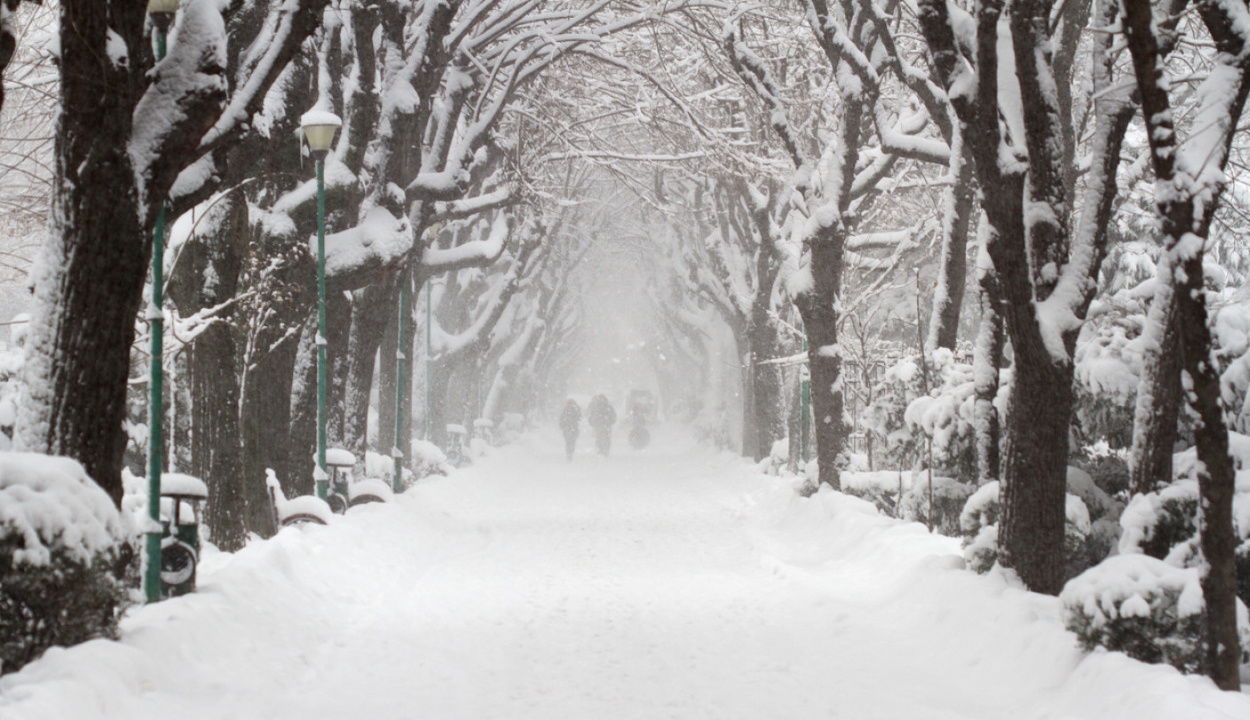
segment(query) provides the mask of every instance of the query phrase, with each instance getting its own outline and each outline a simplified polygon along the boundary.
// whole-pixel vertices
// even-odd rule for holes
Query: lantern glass
[[[332,113],[320,110],[306,112],[301,119],[301,125],[307,139],[310,149],[316,152],[326,152],[331,148],[336,131],[341,125],[341,120]]]
[[[303,129],[307,138],[310,149],[320,152],[328,151],[332,144],[335,134],[337,130],[337,126],[322,125],[305,126]]]
[[[176,12],[179,6],[180,0],[149,0],[147,8],[147,13],[152,14],[163,13],[172,14]]]

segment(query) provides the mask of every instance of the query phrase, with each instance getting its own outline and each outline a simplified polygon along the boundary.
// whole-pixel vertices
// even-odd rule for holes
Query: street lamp
[[[337,130],[341,127],[341,120],[331,112],[320,110],[311,110],[301,117],[301,126],[316,163],[317,191],[317,221],[318,225],[317,248],[318,313],[317,350],[317,466],[314,473],[317,496],[323,500],[327,498],[329,476],[326,470],[327,423],[326,402],[327,374],[327,347],[325,265],[325,213],[324,162]]]
[[[152,281],[151,302],[146,317],[149,322],[151,339],[150,400],[149,406],[148,503],[150,523],[146,536],[146,553],[147,563],[144,575],[145,598],[147,602],[158,602],[161,592],[161,552],[162,532],[160,522],[160,506],[163,440],[163,372],[162,365],[163,343],[163,263],[165,224],[165,203],[161,199],[152,237]],[[147,9],[156,33],[156,62],[163,60],[166,53],[167,34],[179,5],[179,0],[150,0]]]

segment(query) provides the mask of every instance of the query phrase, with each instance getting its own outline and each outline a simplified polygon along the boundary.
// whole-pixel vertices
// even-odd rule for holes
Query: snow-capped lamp
[[[317,372],[317,450],[314,480],[317,496],[323,500],[328,498],[330,476],[326,469],[327,422],[326,399],[328,380],[326,349],[327,340],[326,311],[325,191],[324,176],[325,159],[332,144],[336,132],[341,126],[341,120],[332,112],[315,109],[307,112],[301,117],[301,126],[315,161],[317,184],[317,287],[318,291]]]
[[[163,459],[163,303],[162,297],[166,210],[164,200],[161,199],[152,236],[152,295],[147,317],[150,325],[151,361],[149,389],[149,426],[148,477],[149,489],[148,512],[151,523],[145,539],[146,564],[143,581],[146,601],[150,603],[160,600],[162,595],[161,567],[162,540],[160,532],[160,500]],[[167,35],[181,0],[149,0],[147,10],[156,34],[155,60],[159,63],[166,55]]]
[[[162,36],[166,34],[179,7],[180,0],[149,0],[147,8],[147,12],[158,32]]]
[[[336,133],[342,124],[340,118],[332,112],[321,110],[310,110],[301,117],[301,126],[310,149],[314,157],[319,160],[323,160],[331,147]]]

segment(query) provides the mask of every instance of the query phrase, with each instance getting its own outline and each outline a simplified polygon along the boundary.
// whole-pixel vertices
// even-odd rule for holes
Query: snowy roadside
[[[553,437],[541,436],[496,452],[471,469],[424,482],[391,505],[360,507],[327,527],[292,528],[232,555],[207,555],[198,594],[130,611],[120,639],[49,651],[42,659],[0,680],[0,718],[7,720],[114,718],[630,718],[1084,718],[1103,720],[1245,719],[1250,716],[1250,696],[1218,692],[1209,681],[1105,652],[1083,655],[1062,625],[1059,600],[1015,590],[1003,578],[960,571],[958,542],[877,514],[870,503],[824,490],[801,499],[785,481],[762,475],[735,456],[694,449],[681,433],[657,434],[656,448],[602,459],[583,455],[566,464]]]
[[[827,594],[831,605],[856,607],[858,625],[869,627],[877,640],[861,638],[881,653],[902,652],[878,659],[882,666],[893,665],[898,682],[926,685],[937,699],[971,708],[1018,703],[1022,711],[1013,717],[1061,718],[1190,719],[1250,717],[1250,695],[1220,692],[1206,677],[1184,675],[1169,666],[1144,664],[1117,653],[1079,651],[1075,636],[1064,629],[1062,608],[1058,598],[1029,593],[999,571],[983,577],[964,570],[958,539],[929,534],[923,525],[882,517],[871,503],[824,488],[806,500],[787,493],[788,482],[767,476],[773,488],[752,494],[758,544],[777,575]]]

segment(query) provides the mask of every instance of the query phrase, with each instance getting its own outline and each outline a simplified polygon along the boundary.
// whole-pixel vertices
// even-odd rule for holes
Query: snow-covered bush
[[[776,476],[780,474],[788,468],[789,460],[789,437],[783,437],[772,444],[769,455],[759,462],[758,469],[765,474]]]
[[[1178,567],[1185,567],[1196,552],[1199,489],[1196,480],[1182,480],[1156,492],[1134,496],[1120,518],[1122,533],[1119,543],[1120,554],[1143,554],[1169,563]]]
[[[366,451],[364,478],[381,480],[389,487],[393,487],[394,465],[394,458],[371,451]],[[408,488],[417,480],[413,470],[406,462],[403,469],[403,480],[402,487]]]
[[[1152,279],[1115,293],[1102,296],[1091,305],[1089,318],[1082,328],[1074,358],[1074,392],[1073,425],[1083,440],[1093,443],[1104,442],[1113,450],[1131,447],[1136,395],[1141,365],[1141,334],[1154,285]]]
[[[1096,486],[1109,496],[1125,497],[1130,485],[1130,475],[1126,459],[1126,450],[1113,451],[1105,440],[1085,447],[1071,458],[1073,465],[1080,468],[1090,476]]]
[[[972,480],[976,474],[974,419],[975,387],[972,364],[959,361],[948,349],[937,349],[927,361],[930,390],[927,394],[919,357],[904,358],[886,371],[884,378],[874,389],[874,400],[861,417],[862,430],[873,434],[881,464],[890,467],[915,467],[928,464],[931,441],[932,461],[938,473],[966,481]]]
[[[859,419],[860,429],[872,436],[876,461],[878,466],[901,468],[915,468],[921,460],[924,449],[923,438],[917,438],[908,427],[905,417],[909,404],[924,393],[924,383],[918,357],[908,357],[900,360],[886,370],[882,379],[873,389],[873,400],[862,412]]]
[[[1001,509],[999,482],[993,481],[978,488],[968,499],[964,506],[959,519],[965,560],[969,568],[980,574],[988,572],[993,566],[997,558],[998,522]]]
[[[970,496],[974,494],[975,487],[948,477],[937,476],[932,479],[932,498],[930,498],[930,474],[926,472],[916,474],[914,481],[904,494],[900,506],[901,518],[926,524],[930,524],[930,499],[932,503],[932,527],[943,535],[954,536],[959,535],[961,514]]]
[[[22,372],[25,362],[25,338],[30,315],[23,313],[13,317],[10,323],[10,336],[11,344],[0,343],[0,450],[10,450],[13,437],[20,397]]]
[[[1227,413],[1227,419],[1231,428],[1242,433],[1250,432],[1250,303],[1242,302],[1230,303],[1219,310],[1215,317],[1213,330],[1218,347],[1214,354],[1221,366],[1221,393]]]
[[[1179,568],[1150,556],[1137,554],[1115,556],[1086,571],[1066,584],[1060,598],[1064,608],[1065,626],[1076,634],[1081,647],[1087,651],[1100,647],[1121,652],[1144,662],[1169,664],[1187,673],[1201,670],[1203,651],[1201,640],[1204,603],[1198,570],[1190,568]]]
[[[990,482],[977,489],[967,500],[959,516],[959,534],[962,538],[965,561],[969,568],[979,573],[988,572],[997,561],[998,524],[1001,512],[1001,490],[998,482]],[[1074,577],[1101,560],[1110,552],[1112,544],[1105,536],[1109,533],[1114,538],[1114,528],[1108,531],[1105,526],[1092,521],[1090,512],[1079,495],[1073,494],[1072,471],[1070,467],[1068,493],[1065,501],[1064,552],[1065,574],[1068,578]],[[1099,520],[1112,516],[1105,513]]]
[[[1142,554],[1162,560],[1176,567],[1196,567],[1200,561],[1197,515],[1199,500],[1199,487],[1194,479],[1182,479],[1153,493],[1134,496],[1120,518],[1122,533],[1119,543],[1120,554]],[[1238,491],[1234,498],[1234,529],[1239,542],[1235,558],[1238,594],[1242,602],[1250,605],[1250,488],[1246,487],[1250,471],[1240,470],[1238,474]],[[1181,454],[1176,463],[1182,471],[1188,472]]]
[[[77,462],[67,458],[0,452],[0,672],[15,671],[53,645],[72,645],[92,638],[115,636],[119,612],[128,594],[118,577],[133,556],[127,543],[134,534],[107,494],[96,485]]]
[[[454,470],[443,451],[434,443],[422,440],[413,440],[411,445],[413,456],[409,464],[415,481],[433,474],[444,475],[450,475]],[[406,483],[409,478],[405,477]]]
[[[883,514],[893,517],[903,517],[899,501],[911,484],[913,473],[909,471],[877,471],[875,472],[850,472],[842,474],[841,479],[843,492],[872,502]]]

